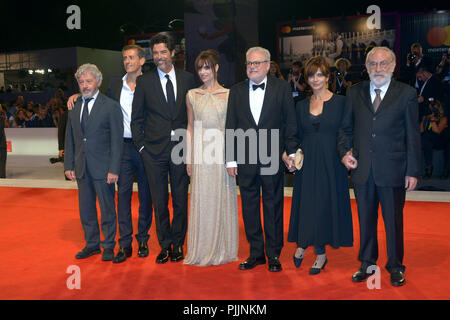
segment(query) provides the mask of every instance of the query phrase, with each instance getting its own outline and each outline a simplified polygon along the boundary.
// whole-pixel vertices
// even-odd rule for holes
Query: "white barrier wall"
[[[58,141],[57,128],[5,128],[6,140],[11,142],[11,152],[8,152],[8,155],[33,155],[58,156]]]

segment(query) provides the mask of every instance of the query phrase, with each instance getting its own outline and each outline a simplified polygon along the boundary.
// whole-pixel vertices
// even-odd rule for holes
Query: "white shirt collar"
[[[92,96],[92,100],[90,101],[95,101],[100,91],[98,89],[97,92]],[[83,96],[82,100],[84,104],[85,101],[85,98]]]
[[[176,79],[175,74],[175,69],[173,65],[172,64],[172,68],[171,71],[167,74],[169,74],[171,80],[172,80]],[[165,77],[166,73],[165,73],[158,68],[157,69],[160,79],[165,79],[163,80],[167,79]]]
[[[387,83],[380,87],[379,88],[375,87],[375,86],[371,80],[370,83],[370,88],[371,92],[375,92],[375,89],[381,89],[381,92],[386,93],[388,89],[392,79],[389,79],[389,81]]]

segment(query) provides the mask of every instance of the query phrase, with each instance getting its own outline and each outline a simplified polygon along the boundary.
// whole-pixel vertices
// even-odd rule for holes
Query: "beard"
[[[389,82],[392,77],[393,73],[391,72],[373,72],[368,74],[371,82],[378,88],[384,85]]]

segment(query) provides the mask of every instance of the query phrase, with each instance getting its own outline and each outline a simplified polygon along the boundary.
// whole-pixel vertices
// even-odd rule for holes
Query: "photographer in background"
[[[352,85],[352,83],[350,80],[350,74],[347,73],[347,70],[351,67],[351,63],[348,59],[344,58],[339,58],[335,63],[336,70],[334,71],[332,80],[331,91],[336,94],[346,96],[346,89]]]
[[[411,46],[411,52],[407,54],[406,65],[408,83],[419,91],[423,83],[423,82],[416,77],[416,73],[421,66],[425,66],[431,68],[432,61],[430,57],[423,55],[423,49],[420,43],[415,42]]]
[[[437,65],[436,70],[436,75],[438,75],[441,80],[443,85],[444,93],[448,95],[450,94],[450,49],[448,49],[448,52],[443,54],[440,63]]]
[[[423,118],[424,115],[428,114],[429,105],[429,98],[433,98],[436,100],[443,101],[443,91],[442,84],[440,80],[437,75],[432,74],[430,67],[425,64],[418,67],[416,74],[416,78],[423,84],[418,89],[419,116],[419,120]]]
[[[433,150],[442,150],[446,148],[448,137],[447,133],[448,129],[448,119],[444,113],[444,109],[441,103],[433,98],[429,98],[428,105],[428,109],[426,115],[423,116],[420,126],[422,141],[422,149],[424,154],[425,170],[424,180],[431,177],[433,172]]]
[[[301,61],[295,61],[292,65],[292,67],[289,72],[287,79],[288,82],[291,87],[292,93],[293,98],[295,103],[306,98],[306,94],[305,90],[307,86],[303,73],[303,65]]]

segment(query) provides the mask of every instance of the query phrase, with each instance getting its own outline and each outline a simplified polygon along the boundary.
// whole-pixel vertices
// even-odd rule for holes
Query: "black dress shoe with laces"
[[[401,271],[392,271],[390,275],[391,277],[391,284],[394,286],[403,286],[406,282],[404,275],[405,274]]]
[[[156,262],[158,264],[163,264],[167,262],[168,262],[169,258],[171,254],[171,249],[169,248],[164,248],[166,249],[162,249],[158,256],[157,255]]]
[[[139,242],[138,257],[147,257],[149,254],[149,250],[147,242]]]
[[[278,258],[279,257],[272,257],[274,258],[269,258],[268,265],[268,270],[272,272],[278,272],[282,270],[282,267],[280,262]]]
[[[266,261],[265,257],[256,258],[250,257],[248,259],[243,262],[239,264],[239,269],[242,270],[247,270],[252,269],[258,265],[265,264],[266,262]]]
[[[88,248],[86,247],[81,250],[81,251],[76,254],[75,258],[78,259],[84,259],[96,254],[100,254],[101,252],[102,251],[98,248]]]
[[[116,256],[114,258],[113,263],[119,263],[123,262],[129,257],[131,257],[132,253],[132,247],[128,247],[124,248],[121,247],[118,252]]]
[[[171,255],[171,261],[174,262],[178,262],[184,259],[183,250],[184,249],[180,246],[176,247],[174,247],[174,248]]]

